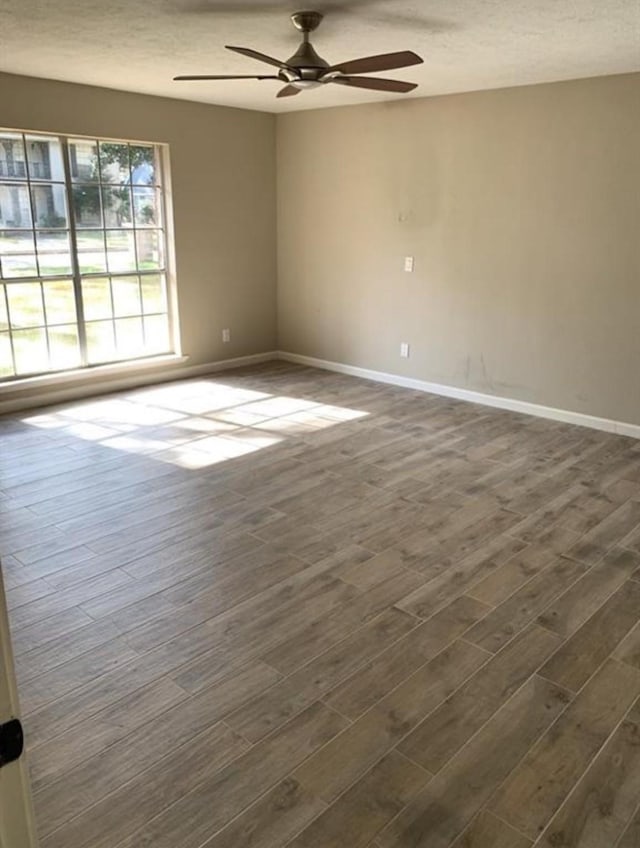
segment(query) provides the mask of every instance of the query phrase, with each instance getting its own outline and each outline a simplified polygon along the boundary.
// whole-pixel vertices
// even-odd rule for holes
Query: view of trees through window
[[[171,352],[170,318],[166,292],[166,246],[159,146],[153,145],[0,131],[0,380]]]

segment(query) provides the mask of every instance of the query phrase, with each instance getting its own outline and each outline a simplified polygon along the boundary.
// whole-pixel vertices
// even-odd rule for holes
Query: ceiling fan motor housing
[[[287,81],[298,88],[311,88],[318,84],[323,71],[329,67],[329,63],[317,54],[309,39],[309,33],[317,28],[323,18],[322,14],[312,11],[295,12],[291,17],[294,26],[303,33],[303,40],[294,54],[285,63],[292,68],[296,69],[296,75],[283,69],[283,74]]]

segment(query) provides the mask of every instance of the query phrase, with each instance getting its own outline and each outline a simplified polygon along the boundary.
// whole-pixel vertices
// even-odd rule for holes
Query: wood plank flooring
[[[0,544],[42,848],[612,848],[637,848],[640,831],[640,442],[622,437],[282,363],[271,364],[38,410],[0,420]]]

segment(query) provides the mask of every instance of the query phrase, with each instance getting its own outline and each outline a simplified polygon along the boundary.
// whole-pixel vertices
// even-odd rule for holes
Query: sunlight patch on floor
[[[28,415],[21,419],[24,423],[51,431],[58,441],[73,449],[73,440],[91,441],[105,448],[144,456],[190,469],[203,468],[274,446],[291,437],[302,437],[332,426],[367,416],[365,411],[329,405],[311,400],[265,393],[207,380],[196,380],[137,390],[123,395],[65,405],[44,413]]]

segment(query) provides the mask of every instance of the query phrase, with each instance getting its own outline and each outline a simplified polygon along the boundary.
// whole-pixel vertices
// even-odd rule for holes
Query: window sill
[[[75,370],[24,378],[0,384],[0,398],[4,395],[18,395],[23,392],[31,393],[39,389],[54,388],[62,388],[84,382],[89,383],[95,378],[99,379],[111,377],[124,377],[135,373],[168,369],[172,366],[180,365],[188,361],[189,357],[177,354],[169,354],[159,356],[95,366]]]

